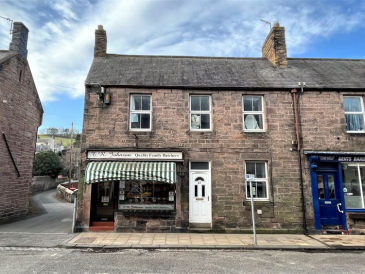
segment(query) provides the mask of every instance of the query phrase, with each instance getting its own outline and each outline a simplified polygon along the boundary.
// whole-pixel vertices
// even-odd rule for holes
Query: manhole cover
[[[95,237],[83,237],[75,241],[75,243],[91,243],[97,238]]]

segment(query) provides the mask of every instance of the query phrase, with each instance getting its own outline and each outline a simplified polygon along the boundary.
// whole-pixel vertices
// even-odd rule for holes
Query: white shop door
[[[189,203],[190,207],[189,208],[189,218],[190,223],[211,223],[211,186],[209,172],[199,171],[191,171],[189,178],[189,197],[190,195]]]

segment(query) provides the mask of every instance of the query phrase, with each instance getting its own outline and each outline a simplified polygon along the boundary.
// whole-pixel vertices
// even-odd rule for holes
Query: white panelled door
[[[189,178],[189,197],[190,195],[189,204],[189,219],[190,223],[211,223],[211,218],[212,214],[211,209],[211,188],[210,175],[209,171],[191,171]]]

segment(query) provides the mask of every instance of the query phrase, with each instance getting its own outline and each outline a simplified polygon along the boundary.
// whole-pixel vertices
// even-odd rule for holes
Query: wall
[[[45,191],[56,188],[61,182],[48,176],[34,176],[32,180],[32,194],[33,194]]]
[[[298,154],[290,151],[295,134],[292,98],[290,92],[270,91],[251,92],[233,91],[201,91],[174,89],[137,89],[109,88],[112,98],[111,105],[102,108],[96,94],[86,90],[85,104],[82,153],[83,157],[81,168],[85,168],[86,162],[84,151],[88,148],[155,148],[175,148],[183,150],[186,163],[190,160],[206,160],[212,162],[212,189],[213,229],[228,231],[251,229],[251,214],[250,203],[245,200],[245,161],[258,160],[268,162],[269,188],[270,197],[269,201],[255,203],[257,209],[262,209],[263,214],[257,216],[257,227],[263,231],[270,229],[297,231],[301,229],[302,223]],[[251,133],[243,132],[242,119],[242,98],[243,94],[264,94],[267,130],[262,133]],[[141,93],[152,94],[153,116],[151,132],[130,132],[128,128],[130,94],[139,94]],[[190,94],[212,94],[212,118],[213,130],[209,132],[193,132],[189,130],[189,98]],[[181,189],[181,227],[189,226],[189,184],[187,178],[183,182],[179,182]],[[89,186],[84,186],[84,203],[80,200],[78,218],[80,226],[87,227],[90,213],[89,204],[91,191]]]
[[[26,215],[29,208],[29,201],[31,193],[32,171],[37,130],[41,124],[43,111],[27,61],[17,55],[0,64],[0,131],[5,133],[10,149],[20,173],[19,178],[10,158],[3,136],[0,137],[0,221],[4,221]],[[22,80],[19,82],[19,75],[21,69],[22,71]]]
[[[61,184],[60,183],[57,187],[57,189],[56,196],[62,199],[71,203],[75,202],[74,201],[74,198],[73,191],[69,189]]]

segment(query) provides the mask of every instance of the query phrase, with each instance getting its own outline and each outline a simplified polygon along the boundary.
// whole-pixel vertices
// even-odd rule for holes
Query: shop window
[[[365,196],[364,198],[365,190],[365,164],[352,163],[354,164],[342,164],[343,176],[343,188],[345,199],[345,204],[347,209],[365,209]]]
[[[194,95],[190,96],[190,130],[197,131],[206,131],[211,130],[211,96],[207,95]]]
[[[151,129],[151,116],[152,112],[151,101],[151,95],[131,95],[130,114],[130,130],[139,131],[150,131]]]
[[[251,174],[255,175],[255,178],[253,182],[252,180],[252,194],[254,199],[257,200],[268,200],[268,188],[267,167],[267,163],[265,162],[246,162],[246,174]],[[246,179],[246,197],[247,199],[251,199],[250,183]]]
[[[263,100],[263,96],[248,96],[244,95],[242,100],[243,104],[243,125],[244,131],[264,131],[264,115]]]
[[[141,181],[129,180],[127,181],[120,181],[119,186],[119,203],[118,208],[121,210],[175,210],[175,185],[169,184],[163,182],[153,181]]]
[[[364,112],[363,99],[362,97],[350,96],[344,96],[344,106],[346,122],[346,128],[347,132],[364,132]]]

